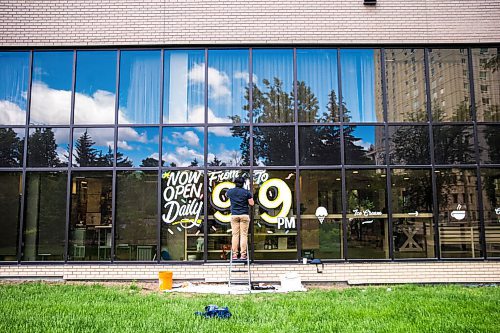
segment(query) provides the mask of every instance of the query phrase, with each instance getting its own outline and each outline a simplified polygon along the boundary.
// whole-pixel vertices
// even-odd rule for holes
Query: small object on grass
[[[388,293],[389,292],[393,290],[391,288],[387,288]]]
[[[195,315],[199,315],[204,317],[205,318],[214,318],[225,319],[229,319],[232,315],[228,309],[228,307],[219,307],[216,305],[207,305],[205,308],[205,312],[198,312],[200,311],[195,312]]]

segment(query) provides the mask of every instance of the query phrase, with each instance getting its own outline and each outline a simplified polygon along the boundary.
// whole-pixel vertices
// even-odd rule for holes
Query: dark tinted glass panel
[[[333,49],[299,49],[296,51],[297,63],[297,81],[298,111],[299,121],[304,122],[336,122],[340,121],[338,98],[337,50]]]
[[[63,128],[33,128],[29,130],[28,147],[28,167],[63,167],[68,165],[69,151],[69,129]]]
[[[58,51],[56,52],[34,52],[31,94],[30,124],[45,125],[70,124],[71,99],[73,62],[74,52],[70,51]]]
[[[48,173],[33,173],[27,173],[26,182],[26,200],[25,205],[24,238],[23,260],[26,261],[64,260],[66,220],[67,184],[68,178],[66,172]]]
[[[481,48],[479,49],[472,49],[472,55],[474,79],[474,85],[477,120],[480,121],[491,121],[500,122],[500,48]]]
[[[23,164],[23,156],[24,144],[25,128],[0,128],[0,167],[21,167]]]
[[[389,126],[389,155],[391,164],[408,165],[415,165],[430,164],[429,126]]]
[[[253,119],[255,123],[270,122],[294,122],[293,77],[293,51],[288,49],[253,49],[253,73],[254,77],[253,98]]]
[[[77,51],[76,78],[75,99],[74,124],[113,124],[115,121],[115,104],[116,82],[116,63],[117,55],[115,51]]]
[[[426,93],[425,88],[424,53],[424,49],[385,49],[385,68],[387,84],[387,105],[388,121],[393,122],[424,122],[428,120],[426,109]]]
[[[378,165],[386,163],[385,162],[384,126],[344,126],[344,139],[346,164],[352,164],[356,165],[363,164],[373,164]]]
[[[254,197],[255,201],[254,216],[254,259],[258,260],[297,259],[297,249],[296,238],[297,232],[295,202],[295,185],[296,175],[294,171],[286,170],[254,170]]]
[[[248,98],[249,76],[249,50],[210,50],[208,54],[208,122],[213,123],[227,123],[229,122],[238,123],[242,122],[249,123],[249,102]]]
[[[471,121],[470,111],[469,88],[469,79],[467,53],[466,49],[433,49],[429,51],[430,69],[429,73],[431,105],[433,121]]]
[[[125,172],[118,171],[116,183],[116,195],[115,260],[124,260],[151,261],[156,258],[157,234],[158,218],[157,214],[158,172],[143,171]]]
[[[294,129],[293,127],[253,127],[253,133],[254,157],[256,161],[257,165],[265,166],[282,165],[280,166],[286,165],[290,166],[295,164],[295,151],[294,144],[295,140]]]
[[[484,210],[484,219],[486,243],[486,249],[488,257],[500,257],[500,169],[485,168],[481,169],[482,189],[483,204]]]
[[[347,200],[347,232],[348,258],[357,259],[364,258],[368,259],[383,258],[389,258],[387,213],[386,194],[386,177],[385,170],[379,169],[374,170],[346,170]]]
[[[246,166],[250,164],[249,128],[242,126],[235,126],[231,127],[212,127],[208,129],[208,166]]]
[[[157,51],[122,51],[120,55],[120,77],[119,100],[119,123],[148,124],[157,124],[160,120],[160,107],[161,53],[158,49]]]
[[[163,123],[203,123],[205,120],[204,95],[205,87],[205,59],[203,50],[167,50],[164,54],[164,95],[163,118]]]
[[[210,170],[208,173],[208,193],[209,197],[208,206],[208,245],[207,243],[208,260],[224,260],[229,258],[231,247],[231,239],[232,233],[230,221],[230,203],[229,199],[226,195],[227,190],[234,187],[234,179],[241,176],[246,179],[245,189],[249,189],[250,185],[249,174],[248,170]],[[188,234],[187,241],[188,253],[195,254],[200,259],[203,251],[202,240],[203,242],[203,231],[201,230],[199,234],[197,230],[194,234]],[[248,245],[250,241],[250,237],[248,237]]]
[[[342,247],[343,240],[342,233],[342,211],[341,170],[335,170],[322,171],[318,170],[303,170],[300,173],[301,227],[302,257],[314,258],[337,259],[342,258],[343,254]]]
[[[8,173],[2,172],[0,175],[0,210],[2,213],[2,217],[0,220],[0,227],[2,231],[0,238],[0,261],[16,261],[17,259],[18,237],[20,205],[21,199],[21,173]]]
[[[479,242],[479,218],[477,202],[477,179],[475,170],[459,169],[441,169],[436,171],[436,175],[438,202],[439,235],[440,241],[441,257],[446,258],[454,257],[457,258],[464,258],[477,257],[481,256]]]
[[[73,135],[73,165],[81,167],[109,167],[113,166],[114,154],[114,129],[110,128],[75,128]]]
[[[438,164],[460,164],[475,163],[474,152],[473,126],[451,125],[444,125],[442,126],[433,126],[435,163]]]
[[[199,170],[192,171],[188,170],[181,171],[165,171],[162,175],[162,195],[161,202],[162,206],[161,225],[161,260],[190,260],[190,261],[202,259],[202,254],[198,247],[198,238],[204,228],[203,223],[204,218],[203,201],[203,184],[204,180],[203,175],[203,171]],[[196,246],[194,252],[192,246]]]
[[[392,209],[394,258],[431,258],[435,257],[434,248],[433,207],[431,173],[431,169],[393,169],[391,177],[392,183]]]
[[[96,261],[97,260],[110,260],[111,255],[112,231],[112,172],[72,172],[71,195],[71,208],[69,244],[69,249],[68,258],[75,261],[86,260]]]
[[[28,89],[29,73],[29,52],[0,52],[0,84],[0,125],[24,125],[26,121],[26,111],[27,105],[26,94]]]
[[[300,165],[338,165],[341,163],[340,144],[340,126],[304,126],[299,128],[299,139],[300,161]]]
[[[118,129],[117,156],[117,166],[122,167],[132,166],[137,167],[158,167],[159,163],[159,130],[155,127],[127,127]]]
[[[500,164],[500,125],[477,125],[478,132],[478,136],[480,153],[479,157],[481,163],[490,164]]]
[[[163,150],[162,163],[164,166],[175,167],[183,167],[190,166],[195,167],[204,165],[204,130],[200,127],[165,127],[163,130]]]
[[[344,121],[357,122],[383,122],[382,95],[380,68],[380,50],[367,49],[359,50],[341,50],[341,66],[343,102],[345,103],[344,116]]]

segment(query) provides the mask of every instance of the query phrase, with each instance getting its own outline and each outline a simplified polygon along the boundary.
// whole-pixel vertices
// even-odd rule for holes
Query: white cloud
[[[373,144],[368,142],[366,142],[362,140],[355,141],[356,145],[363,147],[363,149],[367,150],[371,150],[369,149],[371,148]]]
[[[128,141],[119,141],[117,142],[118,148],[119,148],[123,150],[127,150],[129,151],[135,149],[126,142]]]
[[[115,104],[115,94],[102,90],[98,90],[91,96],[79,93],[75,93],[75,124],[114,124]],[[120,115],[121,121],[126,122],[125,116]]]
[[[69,124],[70,120],[71,100],[71,91],[51,89],[44,82],[34,82],[32,88],[32,93],[30,117],[30,122],[34,124]]]
[[[0,100],[0,123],[4,125],[24,125],[26,120],[26,112],[23,110],[16,104],[6,100]]]
[[[242,156],[240,151],[236,150],[229,150],[225,149],[225,147],[221,145],[221,149],[218,150],[217,154],[209,153],[207,156],[208,162],[206,163],[209,163],[214,160],[214,157],[217,156],[217,158],[223,162],[228,166],[237,166],[241,164]]]
[[[194,159],[198,159],[199,165],[203,165],[203,158],[204,158],[203,154],[196,151],[185,146],[180,146],[176,147],[174,152],[168,152],[163,155],[163,159],[166,163],[166,165],[170,165],[171,163],[175,163],[175,165],[179,167],[184,166],[189,166]],[[159,156],[156,154],[152,154],[151,157],[155,156],[155,157]]]
[[[199,146],[200,142],[199,137],[194,132],[189,130],[190,131],[180,132],[173,132],[171,136],[172,140],[170,140],[167,136],[166,141],[166,142],[174,145],[182,144],[186,144],[190,146],[195,146],[193,147]]]
[[[212,67],[208,67],[208,78],[209,98],[218,98],[229,97],[231,96],[231,92],[229,88],[230,82],[229,76],[224,72],[222,72]],[[205,65],[202,63],[193,66],[188,75],[191,81],[198,83],[203,83],[205,80]]]
[[[193,109],[189,111],[188,122],[191,123],[203,123],[205,118],[205,110],[203,105],[198,105],[193,107]],[[213,111],[209,107],[208,110],[208,122],[211,123],[232,123],[231,119],[219,117],[216,116]]]
[[[219,137],[231,137],[232,135],[232,134],[229,127],[210,127],[209,129],[209,133]]]
[[[243,79],[247,85],[248,83],[249,85],[249,73],[247,72],[243,72],[239,71],[234,74],[234,77],[238,79]],[[256,75],[254,73],[252,76],[253,83],[256,84],[258,79]]]

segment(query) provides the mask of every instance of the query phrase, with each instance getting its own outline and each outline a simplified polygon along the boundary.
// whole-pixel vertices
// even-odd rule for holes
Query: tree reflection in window
[[[0,167],[21,167],[22,165],[24,145],[24,129],[10,128],[0,128]]]
[[[114,154],[113,150],[114,142],[112,141],[114,129],[92,128],[94,129],[75,130],[74,138],[77,138],[74,143],[73,158],[75,166],[86,167],[113,167]],[[117,151],[117,167],[130,167],[134,164],[127,157],[123,157],[123,153]],[[101,143],[97,144],[93,139],[91,135],[95,135],[104,145]]]
[[[28,166],[33,167],[63,167],[67,166],[68,159],[69,155],[68,151],[69,143],[69,129],[59,128],[36,128],[30,130],[28,141]]]

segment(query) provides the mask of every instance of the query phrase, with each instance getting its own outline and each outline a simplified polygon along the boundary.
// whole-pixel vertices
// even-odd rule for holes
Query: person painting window
[[[232,239],[232,259],[237,261],[239,248],[241,247],[240,258],[242,260],[247,260],[247,255],[248,243],[247,239],[250,220],[249,211],[249,207],[254,205],[253,197],[251,192],[243,188],[245,180],[241,176],[235,179],[236,187],[228,190],[227,192],[227,196],[230,200]]]

